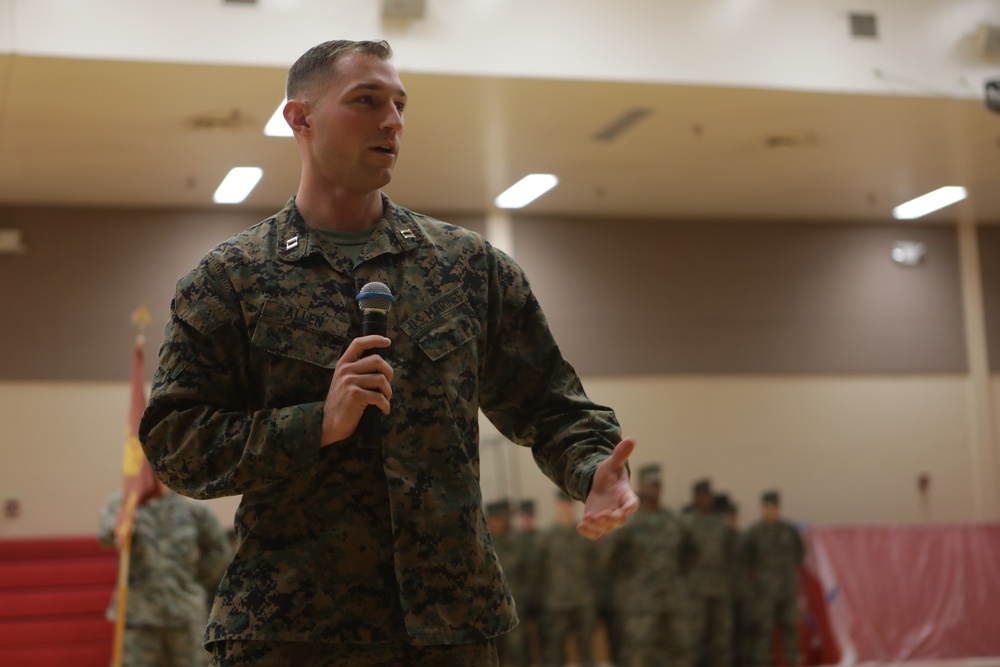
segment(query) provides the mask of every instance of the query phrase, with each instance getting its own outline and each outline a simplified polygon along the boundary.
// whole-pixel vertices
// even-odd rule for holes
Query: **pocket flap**
[[[338,360],[349,329],[349,323],[324,314],[268,299],[262,310],[251,340],[253,344],[274,354],[302,361],[326,368],[333,368]]]

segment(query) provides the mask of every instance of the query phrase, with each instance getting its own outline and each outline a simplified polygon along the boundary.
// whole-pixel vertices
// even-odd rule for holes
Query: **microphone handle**
[[[358,427],[359,440],[361,445],[381,446],[381,412],[375,405],[370,405],[365,408]],[[367,309],[362,312],[362,336],[374,335],[387,336],[387,315],[385,311],[374,309]],[[363,358],[375,354],[382,356],[382,349],[367,349],[363,354]]]

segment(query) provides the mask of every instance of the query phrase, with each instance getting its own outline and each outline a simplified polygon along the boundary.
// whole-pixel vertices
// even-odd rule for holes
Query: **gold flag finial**
[[[143,335],[146,328],[152,321],[152,318],[146,305],[143,303],[131,314],[131,321],[138,329],[139,335]]]

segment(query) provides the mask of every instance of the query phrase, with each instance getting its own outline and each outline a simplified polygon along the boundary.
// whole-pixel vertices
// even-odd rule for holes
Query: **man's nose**
[[[402,129],[404,123],[401,111],[393,104],[392,104],[383,119],[382,126],[383,128],[392,129],[398,131]]]

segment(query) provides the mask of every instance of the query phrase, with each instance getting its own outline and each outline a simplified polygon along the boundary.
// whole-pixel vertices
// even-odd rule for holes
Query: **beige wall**
[[[0,515],[0,539],[18,536],[85,534],[96,531],[99,512],[110,493],[121,486],[122,459],[129,401],[128,381],[114,382],[0,382],[0,503],[14,497],[21,504],[21,515],[15,519]],[[211,502],[224,525],[231,526],[234,498]]]
[[[975,520],[975,489],[968,423],[968,380],[962,375],[921,376],[698,376],[585,377],[587,391],[598,401],[614,406],[626,434],[639,439],[635,465],[658,460],[666,469],[665,501],[676,507],[686,501],[691,480],[708,474],[721,490],[731,491],[742,507],[744,521],[754,518],[758,494],[765,487],[781,487],[788,514],[796,519],[826,523],[850,523]],[[0,516],[0,539],[13,536],[87,533],[94,530],[100,506],[119,483],[128,394],[128,382],[1,382],[0,403],[3,407],[0,452],[0,499],[18,498],[23,512],[16,520]],[[487,499],[509,494],[538,499],[542,524],[551,520],[552,487],[537,471],[527,450],[483,445],[483,489]],[[211,502],[224,525],[230,525],[236,498]],[[927,507],[921,504],[916,484],[918,475],[927,472],[933,478]],[[1000,396],[1000,376],[993,377],[994,397]],[[1000,398],[995,398],[995,414],[1000,417]]]
[[[744,524],[756,516],[759,493],[766,488],[781,488],[787,512],[793,519],[821,523],[862,523],[976,520],[975,488],[968,420],[968,380],[961,375],[935,376],[863,376],[591,377],[584,381],[590,396],[615,408],[625,434],[639,439],[633,465],[659,461],[665,468],[665,503],[677,508],[688,501],[691,482],[709,476],[719,491],[728,491],[739,504]],[[518,458],[521,487],[510,490],[513,495],[538,498],[542,507],[541,522],[550,521],[552,492],[525,452]],[[488,498],[504,495],[497,478],[484,471],[483,486]],[[917,478],[922,473],[930,474],[932,482],[926,506],[917,490]],[[488,450],[483,462],[493,460]]]

